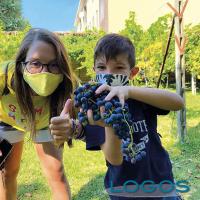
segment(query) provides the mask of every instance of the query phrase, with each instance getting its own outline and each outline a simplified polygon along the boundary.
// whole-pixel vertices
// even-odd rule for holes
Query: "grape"
[[[120,125],[118,124],[113,124],[113,128],[116,130],[119,130],[120,129]]]
[[[96,121],[97,121],[101,119],[101,116],[97,114],[93,116],[95,122]]]
[[[119,114],[123,112],[121,111],[123,111],[121,107],[117,107],[115,110],[115,112]]]
[[[92,110],[94,110],[98,109],[98,105],[94,104],[91,105]]]
[[[90,91],[89,91],[85,93],[85,97],[88,98],[90,98],[92,96],[92,92]]]
[[[82,112],[79,112],[78,115],[78,117],[84,117],[86,115]]]
[[[79,118],[80,122],[84,122],[88,119],[85,117],[86,116],[82,117]]]
[[[98,87],[98,86],[95,85],[91,87],[91,89],[94,93]]]
[[[87,102],[87,98],[86,97],[82,97],[81,100],[82,103]]]
[[[114,105],[110,102],[106,102],[105,105],[105,109],[108,110],[112,108],[113,106]]]
[[[80,93],[77,95],[77,100],[81,100],[82,96]]]
[[[110,118],[106,118],[108,119],[105,119],[105,123],[109,125],[110,125],[111,121]]]
[[[119,102],[115,102],[114,105],[116,107],[122,107],[122,104]]]
[[[125,154],[124,159],[128,162],[132,161],[130,157]]]
[[[144,151],[142,151],[141,154],[142,157],[145,157],[146,156],[146,152]]]
[[[88,83],[86,83],[83,87],[86,89],[90,88],[90,84]]]
[[[122,114],[118,114],[116,115],[117,119],[118,120],[119,120],[123,119],[123,115]]]
[[[127,154],[129,153],[129,150],[127,148],[123,148],[122,151],[122,153]]]
[[[137,154],[135,158],[137,158],[135,159],[139,161],[142,160],[142,156],[139,154],[138,155]]]
[[[81,87],[79,87],[77,91],[78,93],[83,92],[83,88]]]
[[[98,100],[100,101],[97,101],[97,104],[99,107],[104,105],[104,102],[102,100]]]
[[[76,108],[77,106],[78,108],[79,104],[76,100],[74,104]]]
[[[88,110],[88,106],[87,102],[86,102],[82,104],[82,107],[84,111],[87,111]]]

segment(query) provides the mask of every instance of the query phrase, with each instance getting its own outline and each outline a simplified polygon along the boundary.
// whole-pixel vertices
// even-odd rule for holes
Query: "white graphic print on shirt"
[[[148,142],[149,141],[147,124],[146,125],[146,120],[141,120],[133,122],[132,126],[133,132],[133,143],[130,147],[130,138],[129,138],[126,140],[123,139],[122,141],[123,151],[123,155],[125,160],[134,164],[138,161],[142,160],[146,155],[146,145]]]

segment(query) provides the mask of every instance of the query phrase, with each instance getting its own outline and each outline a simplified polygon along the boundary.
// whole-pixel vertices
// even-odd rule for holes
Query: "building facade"
[[[124,28],[125,23],[125,19],[127,19],[129,15],[129,11],[133,10],[133,1],[131,0],[80,0],[78,8],[75,19],[75,23],[76,31],[79,32],[83,32],[86,30],[90,30],[94,28],[99,29],[97,30],[102,29],[106,32],[118,32]]]

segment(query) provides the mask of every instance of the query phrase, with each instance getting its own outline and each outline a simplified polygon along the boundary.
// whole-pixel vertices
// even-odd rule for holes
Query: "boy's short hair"
[[[94,65],[96,60],[99,56],[105,56],[107,61],[110,59],[115,59],[116,57],[117,56],[121,54],[127,54],[128,56],[128,61],[130,65],[131,68],[135,66],[135,48],[133,44],[130,39],[124,36],[117,34],[108,34],[104,36],[97,42],[94,52]]]

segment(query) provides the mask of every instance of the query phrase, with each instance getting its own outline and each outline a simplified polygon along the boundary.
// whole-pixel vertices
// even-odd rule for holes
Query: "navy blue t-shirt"
[[[165,115],[169,113],[169,111],[163,110],[149,105],[135,100],[129,99],[126,102],[128,103],[129,111],[132,116],[133,126],[134,132],[133,134],[134,138],[134,142],[139,152],[144,151],[146,156],[141,159],[133,164],[129,162],[124,159],[122,164],[119,166],[114,166],[107,161],[106,162],[108,169],[104,180],[105,188],[107,189],[111,187],[111,182],[113,187],[121,186],[128,180],[133,180],[140,184],[144,181],[148,180],[152,180],[157,184],[164,180],[168,180],[174,182],[172,171],[172,166],[168,154],[161,144],[160,135],[157,131],[157,115]],[[100,150],[100,146],[105,142],[105,129],[101,127],[97,126],[89,126],[91,125],[85,127],[86,143],[86,150]],[[125,198],[118,198],[121,199],[127,199]]]

